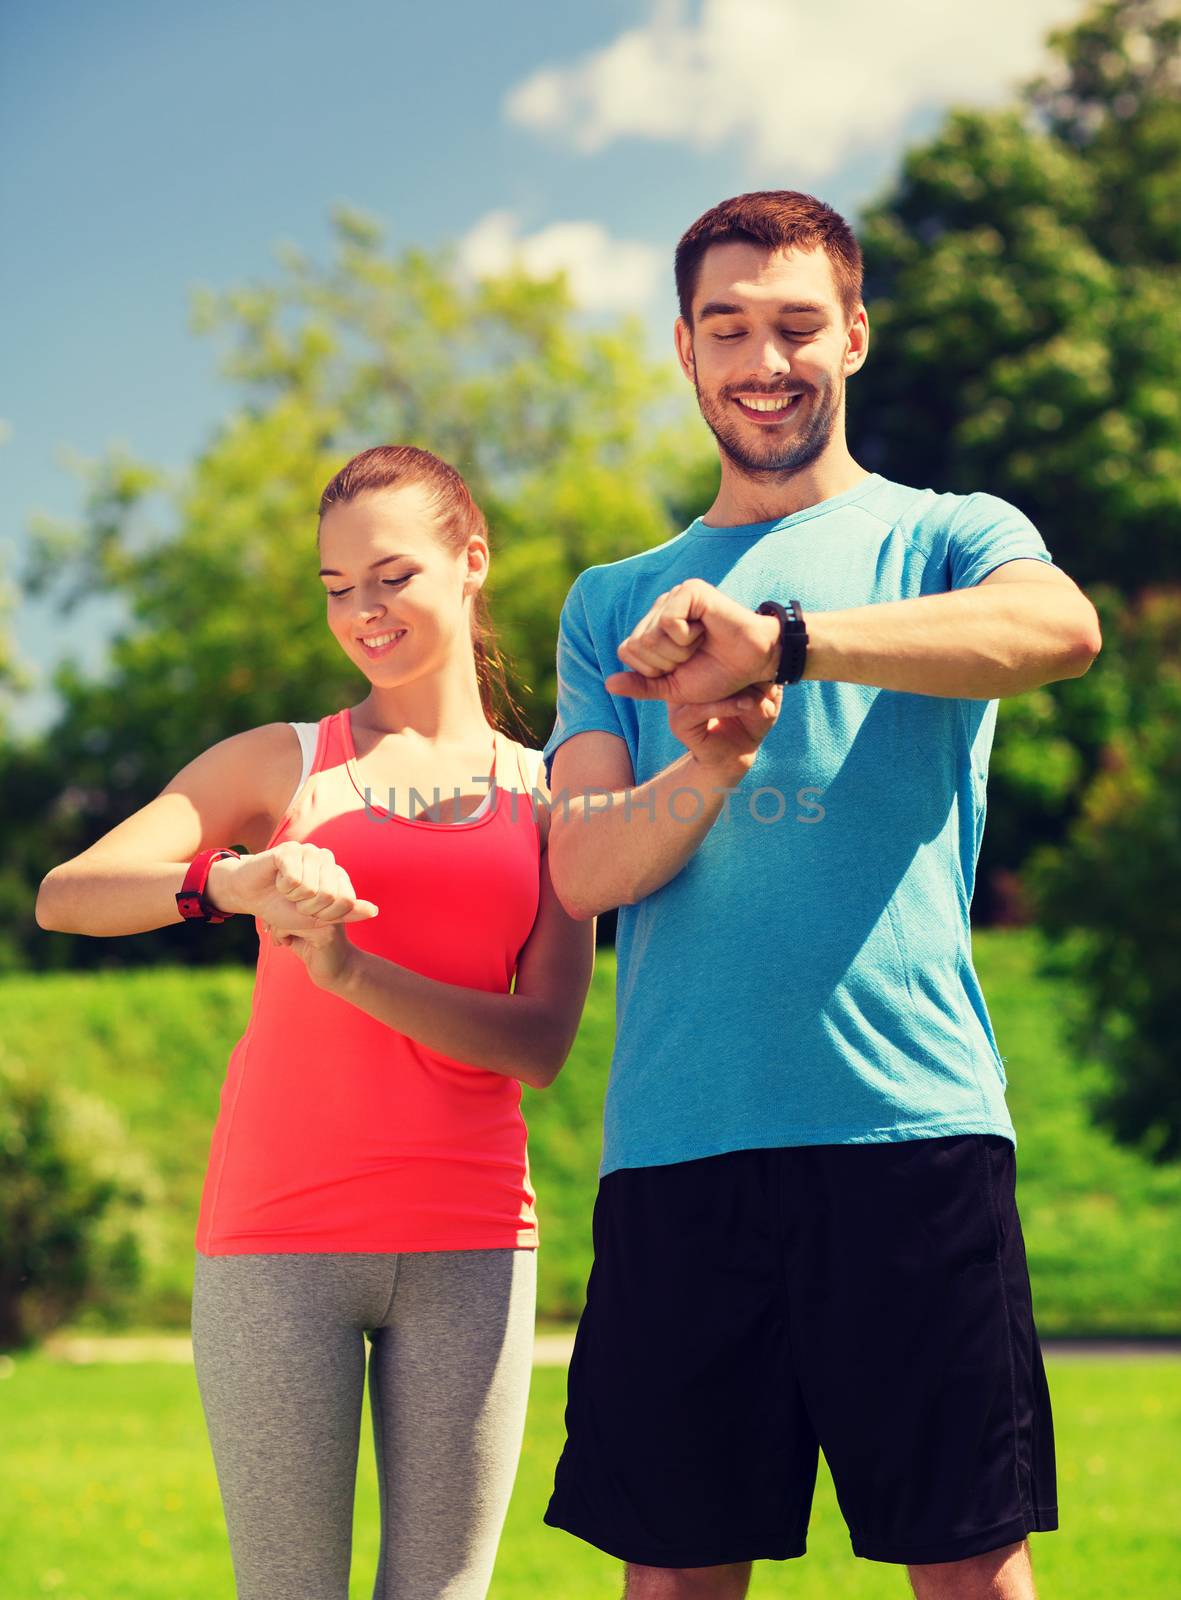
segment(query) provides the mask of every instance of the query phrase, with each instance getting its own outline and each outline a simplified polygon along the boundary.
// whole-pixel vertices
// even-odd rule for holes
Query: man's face
[[[822,249],[772,251],[751,242],[734,241],[710,246],[702,259],[693,300],[693,331],[678,317],[676,335],[682,367],[695,385],[701,413],[730,462],[746,475],[793,473],[807,466],[823,452],[842,416],[845,379],[864,359],[868,330],[862,308],[850,324],[839,303],[828,257]]]

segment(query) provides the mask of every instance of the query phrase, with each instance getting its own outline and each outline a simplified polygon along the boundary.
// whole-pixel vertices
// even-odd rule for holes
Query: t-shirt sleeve
[[[1038,530],[1023,512],[1002,498],[985,493],[967,495],[953,518],[948,539],[948,568],[951,589],[961,589],[976,585],[997,567],[1012,559],[1033,558],[1049,563],[1052,558]]]
[[[552,762],[557,749],[568,738],[579,732],[595,730],[610,732],[626,740],[626,735],[614,698],[604,686],[604,676],[621,669],[618,663],[605,667],[600,661],[591,635],[581,575],[571,588],[561,611],[557,649],[557,699],[555,724],[542,752],[547,783],[552,787]]]

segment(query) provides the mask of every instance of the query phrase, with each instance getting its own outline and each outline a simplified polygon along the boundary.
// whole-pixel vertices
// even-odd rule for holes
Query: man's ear
[[[678,315],[674,325],[674,341],[679,363],[684,374],[690,382],[695,382],[695,362],[692,331],[682,316]]]
[[[846,357],[845,370],[847,376],[859,370],[867,358],[870,332],[867,313],[864,305],[860,305],[850,328],[851,347]]]

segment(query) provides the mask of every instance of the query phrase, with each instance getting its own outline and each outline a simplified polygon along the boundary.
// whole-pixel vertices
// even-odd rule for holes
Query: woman
[[[320,504],[319,554],[330,632],[370,682],[365,699],[314,724],[271,723],[222,740],[184,768],[154,800],[44,880],[36,910],[41,926],[97,934],[129,933],[194,916],[254,915],[260,946],[250,1021],[230,1056],[197,1226],[192,1325],[196,1371],[222,1494],[241,1600],[346,1600],[366,1338],[383,1525],[376,1600],[484,1597],[518,1464],[531,1371],[537,1237],[520,1086],[546,1087],[561,1068],[577,1031],[593,964],[594,922],[569,918],[552,891],[545,852],[548,822],[543,766],[496,727],[482,590],[490,562],[486,524],[456,471],[424,450],[385,446],[357,455],[327,485]]]

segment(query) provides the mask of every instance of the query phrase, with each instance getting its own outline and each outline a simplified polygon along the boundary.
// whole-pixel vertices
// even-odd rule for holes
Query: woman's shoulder
[[[269,833],[286,811],[307,766],[309,744],[313,754],[318,723],[302,724],[286,721],[273,721],[247,729],[226,738],[217,747],[227,782],[239,785],[242,792],[252,794]]]
[[[292,795],[302,768],[303,754],[300,740],[290,722],[272,722],[228,734],[196,755],[167,782],[150,806],[161,807],[170,814],[174,808],[170,796],[181,795],[186,800],[185,817],[200,819],[195,851],[202,839],[242,841],[252,851],[261,850]]]
[[[257,760],[282,762],[293,756],[298,761],[309,732],[314,736],[319,726],[316,722],[300,723],[289,721],[276,721],[251,727],[223,741],[224,746],[234,745],[234,756],[240,762]]]
[[[303,741],[294,723],[275,721],[228,734],[207,748],[191,764],[219,778],[239,781],[242,789],[257,789],[260,783],[266,784],[278,775],[281,780],[294,762],[297,770],[301,762]]]

